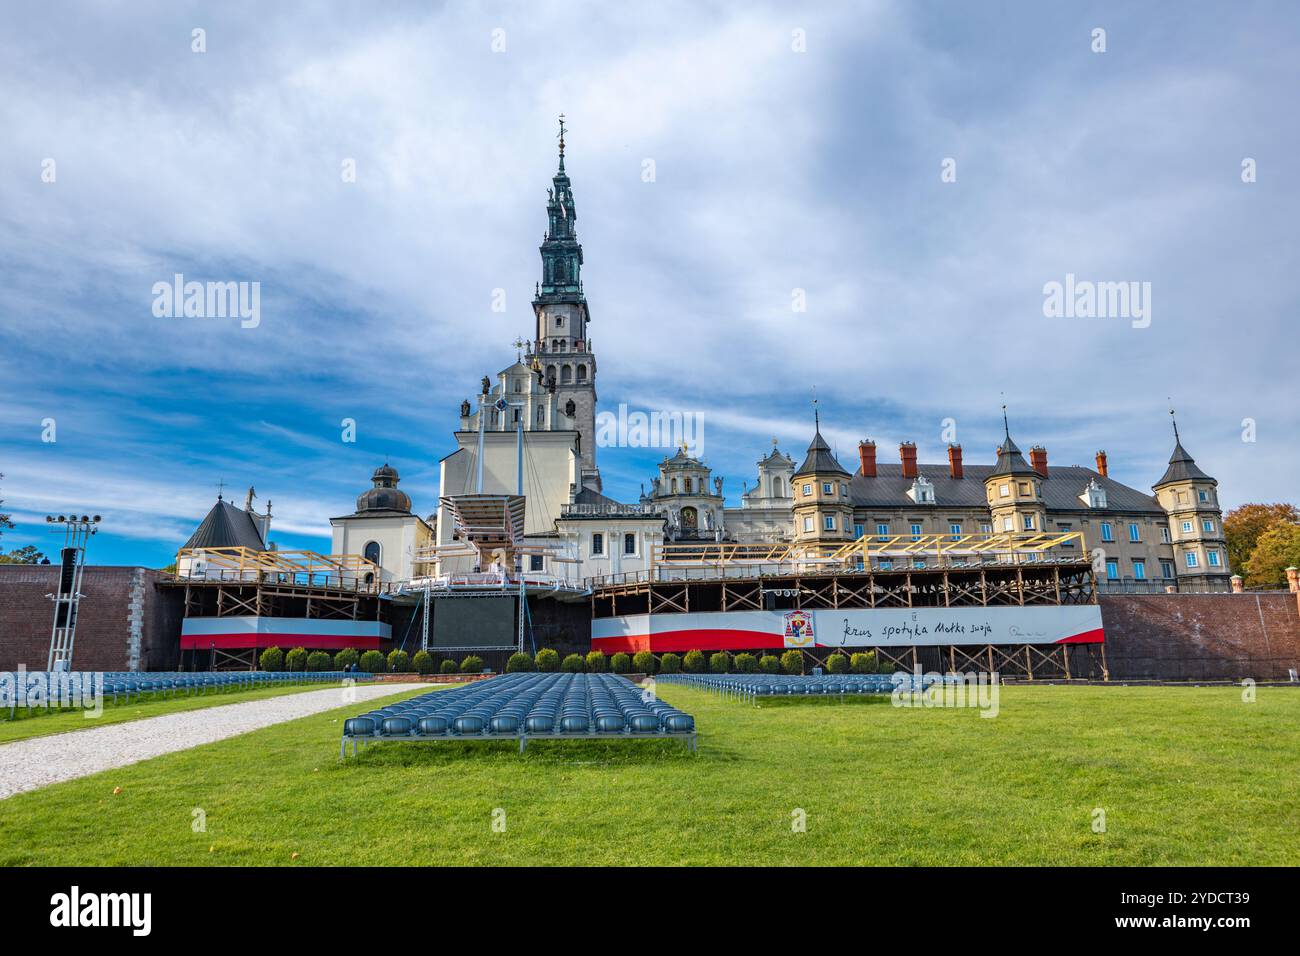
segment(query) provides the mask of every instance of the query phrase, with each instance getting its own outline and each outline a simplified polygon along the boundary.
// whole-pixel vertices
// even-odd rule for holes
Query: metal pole
[[[483,467],[485,412],[485,396],[480,396],[478,415],[478,425],[476,494],[483,494]]]

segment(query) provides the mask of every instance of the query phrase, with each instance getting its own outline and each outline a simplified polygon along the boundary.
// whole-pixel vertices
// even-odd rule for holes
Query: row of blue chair
[[[12,712],[18,707],[43,710],[82,706],[85,700],[101,697],[116,704],[123,698],[129,703],[133,698],[186,695],[313,683],[338,683],[344,679],[371,680],[374,675],[339,671],[324,672],[256,671],[207,672],[158,672],[24,671],[0,675],[0,688],[9,699],[3,702]]]
[[[923,688],[926,678],[905,672],[891,674],[787,675],[755,674],[686,674],[658,675],[661,682],[680,684],[712,691],[728,697],[751,701],[758,697],[792,695],[851,695],[892,694],[896,689],[917,690]]]
[[[531,738],[685,737],[692,752],[695,748],[694,718],[643,691],[626,678],[613,674],[517,673],[498,676],[453,689],[434,691],[345,720],[343,731],[343,753],[350,739],[355,753],[358,743],[377,740],[519,739],[521,753]]]

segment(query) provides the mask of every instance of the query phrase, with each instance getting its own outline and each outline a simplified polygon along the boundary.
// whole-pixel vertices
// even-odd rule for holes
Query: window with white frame
[[[1215,533],[1215,522],[1211,519],[1202,519],[1202,528],[1204,533]]]
[[[624,534],[623,539],[623,555],[635,555],[637,552],[636,534],[629,532]]]
[[[1128,526],[1129,537],[1130,541],[1136,543],[1141,541],[1140,528],[1139,523],[1130,523]]]
[[[1010,497],[1010,488],[1008,483],[1003,483],[999,485],[999,497]]]
[[[1002,530],[1005,532],[1014,532],[1014,523],[1013,518],[1009,516],[1004,516],[1002,523]]]
[[[1113,532],[1111,523],[1107,522],[1102,522],[1100,525],[1101,539],[1104,542],[1109,542],[1113,541]]]
[[[1175,575],[1175,567],[1172,561],[1161,560],[1160,562],[1162,579],[1172,579]]]
[[[889,525],[886,523],[876,523],[876,533],[879,539],[883,541],[889,536],[890,532]]]
[[[913,540],[918,540],[922,532],[922,525],[920,524],[914,523],[910,525],[910,532]]]
[[[1171,543],[1171,534],[1170,529],[1166,526],[1162,526],[1160,530],[1161,532],[1161,542],[1166,544]]]
[[[1023,518],[1023,530],[1027,531],[1031,531],[1035,529],[1035,522],[1033,514],[1026,514],[1022,516]]]
[[[1185,555],[1185,563],[1188,568],[1197,568],[1199,565],[1198,555],[1194,552],[1188,551]]]
[[[590,551],[592,555],[604,555],[604,534],[599,532],[594,532],[591,536],[591,546]]]
[[[1136,580],[1146,580],[1146,574],[1145,561],[1141,559],[1134,559],[1133,564],[1133,575]]]
[[[1207,553],[1208,564],[1212,567],[1220,567],[1220,553],[1216,550],[1208,550]]]
[[[544,556],[539,554],[530,555],[530,570],[535,572],[544,570]]]
[[[802,494],[806,497],[811,496],[812,492],[812,483],[805,483],[802,487]]]
[[[835,516],[831,515],[826,515],[824,518],[824,530],[833,531],[836,529],[836,523]]]
[[[986,534],[992,534],[992,524],[985,522],[980,524],[980,529],[981,533]]]
[[[833,494],[833,490],[832,483],[828,482],[823,482],[823,495],[829,495]]]
[[[863,537],[865,532],[864,525],[857,523],[853,524],[853,534],[855,539],[859,539]]]
[[[812,516],[805,516],[803,520],[803,528],[804,532],[813,532],[813,520]]]
[[[962,529],[960,523],[952,522],[949,527],[951,538],[953,540],[957,540],[962,533]]]
[[[1181,522],[1181,526],[1183,534],[1188,535],[1192,534],[1193,530],[1193,523],[1189,520]]]

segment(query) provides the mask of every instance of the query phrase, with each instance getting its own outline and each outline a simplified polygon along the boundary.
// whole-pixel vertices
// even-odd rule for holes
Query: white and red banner
[[[935,607],[781,611],[752,611],[626,615],[592,620],[592,648],[606,653],[643,651],[666,652],[792,648],[936,646],[947,645],[1101,643],[1104,638],[1099,605],[939,608]]]
[[[378,649],[381,641],[391,639],[391,624],[375,621],[333,620],[266,617],[262,616],[232,616],[207,618],[186,618],[182,624],[181,650],[189,650],[265,648],[278,646],[286,650],[299,646],[311,649],[340,649],[348,647],[360,649]]]

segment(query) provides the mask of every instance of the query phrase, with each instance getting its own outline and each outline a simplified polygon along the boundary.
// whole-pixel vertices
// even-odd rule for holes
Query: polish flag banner
[[[382,640],[391,639],[391,625],[383,622],[369,621],[282,618],[259,616],[232,616],[207,618],[186,618],[182,624],[181,649],[188,650],[268,648],[274,646],[288,649],[299,646],[310,649],[379,649]]]
[[[1103,643],[1104,635],[1099,605],[1074,605],[1070,606],[941,608],[935,607],[775,611],[753,611],[625,615],[592,620],[592,648],[608,653],[641,651],[668,652],[793,648],[826,648]]]

